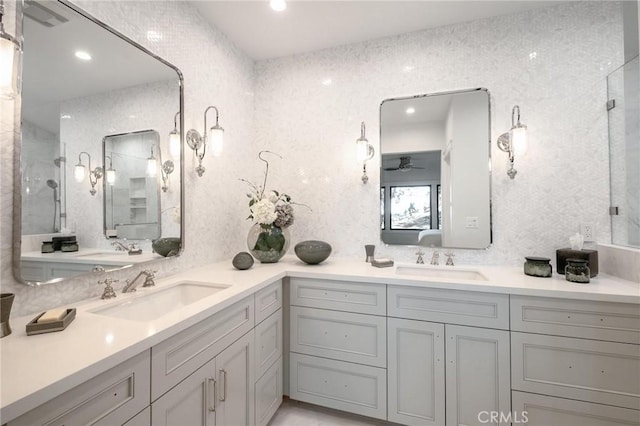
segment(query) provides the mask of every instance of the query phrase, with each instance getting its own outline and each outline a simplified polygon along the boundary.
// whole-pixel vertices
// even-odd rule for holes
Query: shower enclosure
[[[612,244],[635,247],[640,247],[640,65],[638,56],[613,72],[607,77],[608,102],[610,167]]]

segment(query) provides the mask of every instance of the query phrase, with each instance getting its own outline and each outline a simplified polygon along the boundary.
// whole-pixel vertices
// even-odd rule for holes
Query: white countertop
[[[277,264],[256,264],[248,271],[236,271],[228,260],[157,280],[157,287],[149,289],[141,288],[134,294],[118,294],[118,298],[110,300],[91,300],[71,306],[77,308],[76,319],[62,332],[26,336],[25,326],[36,315],[11,319],[12,334],[0,340],[0,375],[1,379],[0,400],[0,423],[4,423],[21,415],[54,397],[84,382],[251,294],[286,276],[426,287],[522,295],[640,304],[640,284],[604,275],[593,278],[589,284],[578,284],[567,282],[563,275],[555,275],[551,278],[537,278],[524,275],[521,267],[469,267],[485,276],[488,281],[480,281],[400,275],[396,274],[396,267],[376,268],[362,261],[332,258],[319,265],[306,265],[294,257],[288,256]],[[139,322],[108,317],[89,312],[99,307],[119,303],[185,280],[225,285],[230,287],[153,321]]]

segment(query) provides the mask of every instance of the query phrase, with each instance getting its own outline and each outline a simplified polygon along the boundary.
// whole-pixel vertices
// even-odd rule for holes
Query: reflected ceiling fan
[[[387,171],[397,171],[397,170],[405,172],[410,171],[414,169],[424,169],[423,167],[419,167],[413,166],[411,158],[411,156],[402,156],[399,158],[400,162],[398,167],[385,168],[384,170]]]

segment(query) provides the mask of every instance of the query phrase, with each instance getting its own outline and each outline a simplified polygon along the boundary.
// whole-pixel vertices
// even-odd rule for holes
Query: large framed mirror
[[[386,244],[419,245],[433,247],[484,249],[491,245],[490,130],[490,98],[487,89],[479,88],[452,92],[429,94],[384,100],[380,107],[380,141],[381,163],[380,177],[381,217],[381,238]]]
[[[22,79],[21,134],[15,150],[20,176],[16,176],[14,196],[14,274],[17,280],[33,285],[56,282],[98,270],[110,270],[163,259],[161,255],[153,252],[152,240],[171,236],[184,242],[183,209],[183,154],[182,143],[183,79],[177,68],[66,1],[25,1],[23,26],[24,46]]]

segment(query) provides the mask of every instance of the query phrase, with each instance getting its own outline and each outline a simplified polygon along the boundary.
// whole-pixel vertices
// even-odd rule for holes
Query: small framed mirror
[[[183,85],[180,70],[68,2],[35,0],[24,3],[24,48],[22,77],[21,136],[15,149],[20,176],[15,179],[15,195],[13,271],[17,280],[33,285],[57,282],[102,268],[108,270],[164,259],[152,249],[152,240],[168,237],[184,239],[182,216],[183,197],[182,136]],[[152,157],[156,174],[148,173]]]
[[[413,245],[440,247],[483,249],[491,245],[490,136],[490,100],[488,90],[480,88],[452,92],[429,94],[383,100],[380,108],[381,194],[381,239],[388,244]]]

